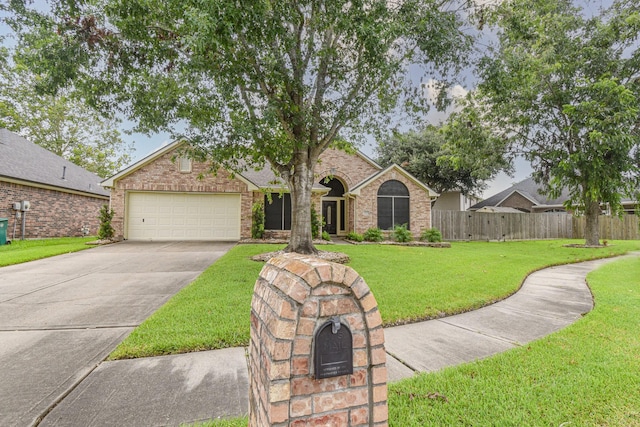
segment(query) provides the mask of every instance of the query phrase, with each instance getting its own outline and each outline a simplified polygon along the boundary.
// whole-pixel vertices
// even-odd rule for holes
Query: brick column
[[[272,259],[264,266],[255,285],[251,311],[251,335],[249,368],[250,384],[250,412],[249,427],[273,426],[386,426],[388,418],[386,357],[381,319],[375,298],[362,278],[351,268],[319,259],[295,254],[287,254]],[[353,345],[353,373],[319,380],[314,378],[314,334],[324,323],[335,316],[351,330]]]

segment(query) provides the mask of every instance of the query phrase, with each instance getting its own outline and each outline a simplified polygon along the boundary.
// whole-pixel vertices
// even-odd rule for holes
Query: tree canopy
[[[413,130],[405,133],[394,132],[392,136],[379,142],[377,149],[379,163],[384,166],[394,163],[400,165],[431,188],[440,193],[457,190],[466,195],[476,195],[486,187],[486,182],[502,170],[509,171],[510,166],[503,156],[492,153],[481,153],[477,150],[473,151],[454,153],[446,137],[451,137],[448,127],[443,129],[429,125],[418,131]]]
[[[307,253],[316,251],[311,242],[310,199],[317,157],[339,137],[352,143],[362,139],[362,135],[385,127],[390,113],[402,103],[408,112],[417,113],[426,107],[419,95],[420,85],[407,74],[408,67],[421,65],[424,74],[438,71],[445,75],[461,63],[470,39],[463,33],[459,13],[445,2],[426,0],[360,0],[347,2],[335,0],[254,1],[249,3],[227,0],[120,0],[52,1],[49,13],[28,8],[25,0],[11,1],[11,25],[20,33],[20,43],[31,46],[31,53],[23,58],[42,79],[40,89],[60,88],[72,83],[99,109],[119,112],[137,123],[139,131],[169,131],[190,141],[192,157],[211,160],[214,169],[221,165],[237,168],[241,159],[260,164],[266,161],[288,184],[292,197],[293,222],[288,250]]]
[[[637,47],[640,28],[640,12],[636,2],[617,1],[608,9],[591,16],[568,0],[512,0],[501,3],[490,15],[489,22],[497,26],[499,45],[482,60],[479,69],[481,81],[477,90],[468,97],[466,109],[450,117],[449,128],[461,136],[457,141],[458,149],[472,150],[476,147],[489,147],[508,156],[520,154],[530,161],[534,170],[533,176],[551,197],[557,197],[564,187],[570,192],[568,208],[585,214],[587,220],[586,244],[599,245],[598,217],[604,204],[615,213],[621,212],[621,197],[634,194],[640,186],[640,164],[637,159],[640,148],[639,122],[640,104],[640,52]]]
[[[0,126],[17,133],[29,140],[66,159],[104,178],[114,174],[130,162],[133,149],[130,143],[124,142],[119,128],[120,124],[118,120],[105,118],[74,96],[60,92],[56,95],[36,93],[37,78],[21,65],[7,65],[0,69]]]

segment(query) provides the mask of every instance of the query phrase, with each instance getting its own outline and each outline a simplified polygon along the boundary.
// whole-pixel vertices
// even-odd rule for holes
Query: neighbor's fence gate
[[[432,226],[440,230],[442,234],[443,240],[474,240],[478,241],[523,240],[574,238],[579,239],[584,239],[585,217],[576,217],[563,213],[483,213],[463,211],[432,211]],[[617,217],[600,216],[600,239],[606,239],[633,240],[640,239],[640,234],[638,217],[634,215],[626,215],[621,219]]]

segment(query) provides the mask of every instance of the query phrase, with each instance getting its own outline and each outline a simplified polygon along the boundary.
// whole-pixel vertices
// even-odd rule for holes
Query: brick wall
[[[316,182],[320,182],[320,180],[328,176],[333,176],[339,178],[345,185],[345,191],[350,191],[353,187],[381,170],[364,159],[359,155],[352,155],[340,150],[331,149],[327,149],[320,155],[320,160],[315,169]]]
[[[16,219],[15,212],[12,208],[13,203],[28,200],[31,206],[30,210],[26,212],[25,238],[78,237],[83,235],[83,228],[87,229],[89,235],[96,235],[99,227],[99,213],[101,206],[108,203],[108,199],[103,197],[92,197],[41,188],[32,187],[14,183],[0,182],[0,217],[9,219],[7,234],[9,241],[13,238],[14,223],[16,232],[16,240],[21,238],[22,219]]]
[[[389,180],[397,180],[403,183],[409,191],[410,197],[410,222],[409,227],[414,237],[418,238],[423,230],[431,228],[431,203],[429,197],[426,193],[423,188],[419,186],[399,172],[391,170],[385,174],[380,176],[365,187],[361,189],[360,193],[355,202],[356,207],[355,212],[355,231],[358,233],[364,233],[368,228],[377,227],[377,195],[379,187],[385,182]]]
[[[127,192],[136,191],[185,192],[218,193],[241,193],[241,237],[251,237],[251,209],[254,199],[253,192],[249,191],[247,184],[236,178],[232,178],[227,171],[220,169],[215,176],[210,173],[208,164],[192,161],[192,171],[188,173],[180,172],[177,163],[171,159],[176,155],[176,151],[171,151],[115,182],[116,188],[111,190],[111,207],[115,213],[112,223],[116,236],[124,237],[124,226],[126,207],[126,198]]]
[[[287,254],[270,260],[262,270],[254,288],[251,311],[251,340],[249,353],[250,397],[250,426],[302,426],[313,425],[356,426],[365,425],[386,426],[388,418],[386,357],[381,319],[375,298],[362,278],[352,268],[310,257],[293,254]],[[353,374],[315,380],[312,353],[315,333],[331,316],[339,316],[341,321],[351,329],[353,345]]]
[[[499,205],[505,207],[509,207],[518,209],[524,212],[531,212],[534,204],[530,200],[518,193],[513,193]]]

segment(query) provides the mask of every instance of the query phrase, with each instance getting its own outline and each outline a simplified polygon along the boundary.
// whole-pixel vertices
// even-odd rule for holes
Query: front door
[[[324,219],[325,223],[323,230],[331,234],[337,234],[337,201],[322,201],[322,215]]]

